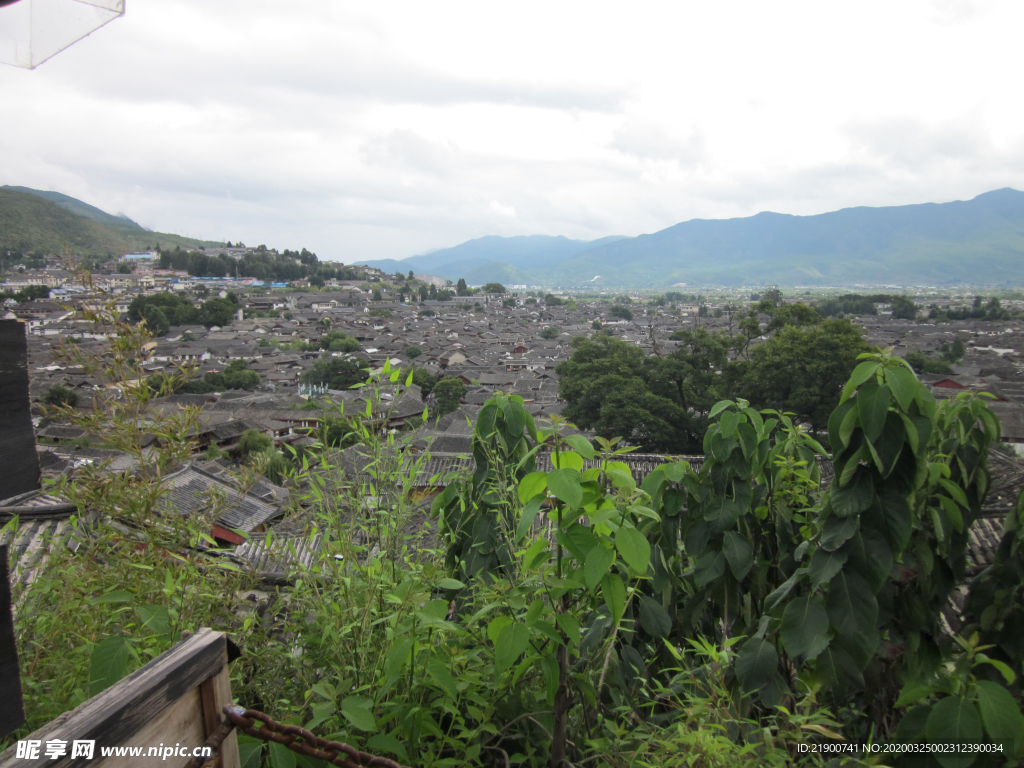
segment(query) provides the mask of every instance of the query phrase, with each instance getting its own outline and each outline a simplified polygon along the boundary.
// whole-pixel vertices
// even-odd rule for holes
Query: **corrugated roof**
[[[222,527],[249,532],[281,513],[280,509],[249,493],[242,493],[218,477],[190,465],[166,477],[168,491],[160,500],[158,507],[162,514],[174,514],[185,516],[208,512],[217,504],[217,511],[224,510],[216,519],[216,523]]]

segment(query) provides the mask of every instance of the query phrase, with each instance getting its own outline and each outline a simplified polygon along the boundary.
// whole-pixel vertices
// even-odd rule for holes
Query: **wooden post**
[[[201,746],[223,718],[221,707],[231,703],[226,640],[224,634],[208,629],[202,629],[124,679],[33,733],[27,739],[41,742],[40,754],[35,759],[17,758],[16,743],[0,756],[0,768],[35,768],[43,764],[49,768],[65,768],[103,764],[107,768],[135,766],[156,758],[167,768],[184,766],[192,757],[190,750],[185,756],[157,757],[148,754],[149,748],[193,748]],[[240,768],[236,734],[232,732],[222,745],[222,768]],[[75,740],[95,741],[95,750],[91,760],[83,757],[70,758]],[[66,754],[56,759],[44,759],[46,743],[54,740],[66,742]],[[142,754],[103,757],[102,747],[138,747]]]

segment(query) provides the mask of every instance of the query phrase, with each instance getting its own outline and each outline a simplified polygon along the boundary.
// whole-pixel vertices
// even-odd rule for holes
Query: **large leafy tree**
[[[699,449],[710,407],[723,396],[723,378],[718,372],[727,366],[728,339],[700,330],[678,336],[683,342],[679,349],[666,357],[646,357],[640,349],[621,340],[599,335],[591,339],[573,338],[574,354],[556,369],[560,376],[560,396],[568,402],[563,414],[572,422],[585,429],[593,429],[603,437],[623,436],[648,450],[683,453]]]
[[[331,389],[340,390],[347,389],[366,380],[366,363],[362,361],[358,362],[336,358],[318,360],[311,369],[301,376],[302,383],[311,384],[328,385]]]
[[[465,384],[460,378],[452,377],[444,377],[433,387],[432,392],[437,402],[438,415],[442,415],[456,410],[460,407],[461,399],[466,393],[467,389]]]
[[[801,421],[809,422],[814,430],[819,433],[826,427],[829,415],[838,405],[843,386],[856,365],[857,356],[872,349],[858,328],[846,319],[827,319],[819,325],[804,327],[785,326],[776,336],[751,351],[751,360],[742,381],[745,397],[759,407],[768,407],[795,413]]]

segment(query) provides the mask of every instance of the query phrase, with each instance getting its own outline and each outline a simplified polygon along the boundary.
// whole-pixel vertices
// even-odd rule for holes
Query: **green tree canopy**
[[[43,398],[44,404],[52,406],[61,406],[76,407],[79,402],[79,395],[74,390],[57,385],[53,385],[47,391]]]
[[[905,319],[912,320],[916,318],[918,312],[917,305],[908,297],[904,295],[902,296],[894,296],[891,301],[892,313],[892,317],[896,319]]]
[[[422,355],[423,351],[419,346],[413,345],[409,345],[405,350],[406,355],[409,359],[413,359]]]
[[[239,440],[239,451],[243,458],[255,454],[261,453],[272,447],[272,439],[261,431],[256,429],[250,429],[244,431]]]
[[[856,365],[858,355],[872,350],[857,327],[846,319],[827,319],[817,326],[784,328],[775,336],[752,350],[750,363],[741,382],[746,399],[760,407],[794,412],[819,432],[825,428],[830,414],[838,404],[843,386]]]
[[[145,307],[143,314],[143,318],[149,331],[153,336],[160,337],[165,336],[169,330],[170,324],[166,315],[157,305],[151,304]]]
[[[490,282],[483,286],[483,293],[495,293],[502,294],[506,292],[505,286],[500,283],[496,282]]]
[[[334,352],[339,352],[350,353],[356,351],[359,347],[359,342],[355,338],[349,337],[345,332],[334,330],[323,334],[320,339],[320,348]]]
[[[225,326],[230,324],[236,311],[236,307],[229,299],[215,298],[203,303],[200,308],[200,322],[208,328],[215,326]]]
[[[560,335],[560,327],[552,325],[544,327],[539,333],[540,337],[547,340],[552,340],[556,338]]]
[[[467,387],[461,379],[456,377],[444,377],[437,382],[432,391],[437,403],[437,415],[441,415],[455,411],[460,407],[462,397],[466,395]]]
[[[633,319],[633,313],[626,307],[619,305],[615,305],[610,308],[609,313],[613,316],[629,321]]]
[[[568,403],[562,414],[582,428],[596,430],[601,437],[623,436],[650,451],[682,453],[699,450],[709,410],[724,394],[724,384],[718,372],[728,364],[729,339],[700,329],[683,336],[680,348],[666,357],[646,356],[638,347],[612,337],[597,334],[591,339],[573,338],[574,355],[556,368],[560,378],[559,395]]]
[[[301,382],[308,384],[325,385],[334,390],[343,390],[366,381],[366,370],[368,366],[365,361],[355,361],[338,358],[319,359],[310,370],[301,375]]]

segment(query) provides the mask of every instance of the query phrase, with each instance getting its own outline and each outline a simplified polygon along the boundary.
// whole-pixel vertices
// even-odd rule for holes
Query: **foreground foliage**
[[[322,541],[309,569],[294,569],[288,586],[264,586],[207,534],[223,500],[211,498],[208,513],[187,520],[161,507],[164,471],[189,453],[187,413],[161,431],[161,455],[142,454],[140,435],[157,429],[149,386],[131,387],[90,425],[145,457],[139,476],[88,471],[60,489],[83,507],[101,512],[99,522],[75,521],[80,553],[59,552],[20,602],[17,639],[33,728],[101,690],[202,625],[228,631],[244,651],[232,668],[235,699],[284,720],[414,765],[604,765],[611,766],[820,764],[826,757],[800,746],[845,737],[858,743],[949,738],[1004,745],[1004,751],[956,763],[998,765],[1022,757],[1024,722],[1020,715],[1022,548],[1017,538],[1024,512],[1012,514],[997,563],[971,583],[963,634],[944,634],[941,614],[955,585],[965,580],[966,531],[979,514],[988,486],[987,454],[1000,429],[981,397],[967,396],[937,403],[903,362],[884,354],[861,357],[826,424],[830,453],[783,411],[758,410],[739,398],[707,405],[700,466],[677,460],[658,467],[637,486],[617,439],[569,435],[561,418],[538,427],[517,396],[496,395],[485,404],[474,428],[472,469],[431,481],[445,487],[428,505],[418,494],[429,453],[412,451],[414,436],[380,430],[380,414],[404,386],[396,370],[369,373],[366,415],[338,413],[339,443],[359,446],[358,471],[342,472],[328,444],[295,457],[287,481],[306,509],[294,519],[306,527],[296,538],[258,533],[284,554],[307,541]],[[109,376],[123,382],[138,379],[127,361],[147,343],[144,330],[123,329]],[[241,739],[245,766],[318,765],[314,761]],[[836,478],[822,491],[819,459],[831,453]],[[550,452],[551,470],[538,470],[539,452]]]

